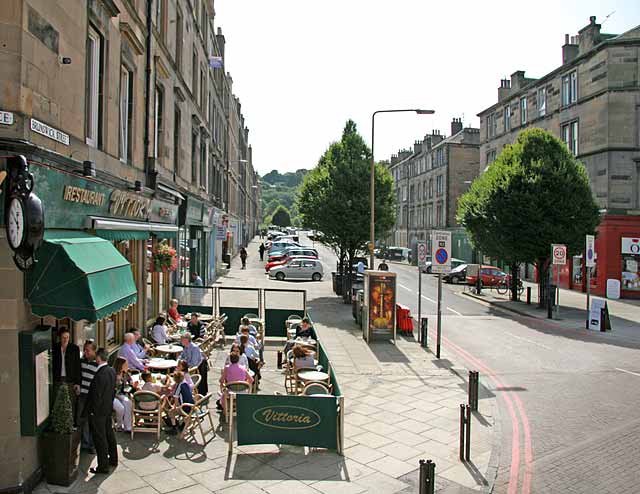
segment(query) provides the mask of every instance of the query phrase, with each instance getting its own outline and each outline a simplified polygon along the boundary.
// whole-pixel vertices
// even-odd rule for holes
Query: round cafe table
[[[153,358],[147,364],[148,369],[152,369],[166,372],[173,368],[177,367],[178,363],[176,360],[170,359],[163,359]]]
[[[176,355],[182,353],[183,349],[183,347],[179,345],[167,344],[163,345],[157,345],[155,348],[156,351],[163,354],[172,355]]]
[[[322,382],[327,382],[329,379],[329,374],[322,372],[314,370],[304,370],[302,371],[298,371],[298,378],[305,382],[311,381]]]

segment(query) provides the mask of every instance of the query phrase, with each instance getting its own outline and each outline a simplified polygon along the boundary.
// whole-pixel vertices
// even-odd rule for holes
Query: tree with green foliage
[[[467,193],[460,198],[457,212],[458,220],[466,229],[474,245],[488,256],[508,262],[512,273],[512,299],[517,301],[517,269],[519,262],[535,263],[538,269],[541,305],[546,305],[548,285],[548,274],[552,244],[566,244],[570,253],[582,252],[586,234],[593,234],[599,222],[599,209],[591,191],[587,173],[584,167],[569,151],[566,145],[550,133],[538,128],[522,131],[514,144],[506,146],[488,170],[475,180]]]
[[[349,260],[348,266],[352,266],[352,261],[358,251],[365,248],[369,239],[370,203],[370,168],[371,152],[361,135],[357,131],[356,124],[350,119],[344,128],[341,140],[330,145],[318,162],[317,166],[306,175],[303,183],[298,192],[296,204],[305,227],[320,231],[324,237],[324,242],[335,250],[339,257],[342,271],[345,260]],[[376,237],[383,238],[393,226],[395,219],[395,195],[393,191],[393,180],[386,166],[377,164],[375,171],[375,186],[376,190],[375,203]]]
[[[271,224],[282,227],[286,227],[291,225],[291,218],[289,210],[283,206],[279,205],[274,212],[271,218]]]

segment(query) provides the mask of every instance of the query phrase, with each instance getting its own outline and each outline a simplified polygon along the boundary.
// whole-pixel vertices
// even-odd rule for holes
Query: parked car
[[[309,259],[313,260],[318,258],[316,256],[294,255],[287,255],[279,259],[270,261],[265,264],[265,271],[268,273],[273,267],[285,265],[292,260],[297,259]]]
[[[431,256],[428,256],[425,264],[422,268],[422,272],[425,273],[432,273],[432,261]],[[451,258],[451,266],[452,270],[461,265],[467,263],[467,261],[455,258]]]
[[[391,260],[396,261],[403,261],[408,259],[409,249],[402,247],[397,247],[391,246],[393,247],[387,247],[383,252],[383,259]]]
[[[466,281],[466,277],[467,263],[461,264],[456,267],[449,273],[443,276],[443,281],[450,283],[458,283]]]
[[[269,240],[273,240],[275,237],[285,235],[285,233],[280,231],[274,230],[269,230],[267,233],[267,239]]]
[[[293,235],[289,234],[282,234],[284,235],[279,235],[274,237],[273,240],[274,243],[283,241],[286,239],[290,240],[294,242],[299,242],[299,236],[296,234]]]
[[[295,245],[297,246],[288,246],[279,250],[269,252],[268,257],[268,261],[276,260],[278,258],[282,258],[287,255],[291,255],[293,252],[297,255],[306,255],[318,258],[319,256],[317,250],[310,247]]]
[[[497,267],[486,265],[482,265],[480,277],[482,286],[487,286],[489,287],[496,286],[502,282],[507,275]],[[473,275],[466,274],[466,283],[470,285],[475,285],[477,281],[477,276]]]
[[[285,240],[278,242],[274,242],[269,245],[264,244],[267,248],[269,253],[277,251],[282,250],[287,247],[302,247],[301,245],[291,240]]]
[[[322,263],[316,259],[293,259],[284,265],[272,267],[269,271],[269,278],[274,278],[280,281],[287,279],[304,280],[304,279],[316,281],[321,281],[323,274],[323,270]]]

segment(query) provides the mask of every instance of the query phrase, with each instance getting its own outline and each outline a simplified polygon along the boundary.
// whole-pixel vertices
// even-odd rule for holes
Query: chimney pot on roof
[[[460,118],[453,118],[451,125],[451,136],[455,135],[462,130],[463,126]]]
[[[590,23],[591,25],[595,25],[596,21],[596,16],[590,16]]]

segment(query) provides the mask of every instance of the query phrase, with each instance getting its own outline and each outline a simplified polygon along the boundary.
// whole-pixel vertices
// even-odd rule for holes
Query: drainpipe
[[[147,0],[146,25],[147,30],[146,43],[145,90],[144,145],[144,168],[146,183],[148,187],[152,187],[152,179],[150,173],[148,160],[150,155],[149,151],[150,141],[149,125],[150,113],[151,79],[151,63],[152,57],[151,50],[152,28],[152,10],[153,0]]]

